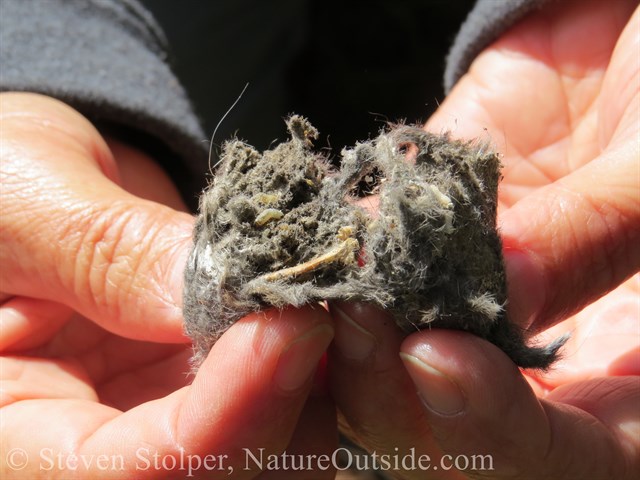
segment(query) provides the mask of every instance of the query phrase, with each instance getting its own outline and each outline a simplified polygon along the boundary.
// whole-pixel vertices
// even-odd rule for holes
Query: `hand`
[[[177,192],[161,170],[146,155],[113,141],[108,146],[87,120],[62,103],[35,94],[2,94],[0,115],[2,194],[0,222],[1,333],[2,427],[0,475],[3,479],[58,475],[67,478],[145,478],[186,477],[191,467],[207,478],[255,478],[262,472],[251,461],[245,471],[246,449],[256,456],[282,453],[332,453],[336,443],[335,412],[319,384],[312,390],[315,369],[333,335],[329,314],[321,307],[251,315],[237,323],[217,344],[194,378],[189,376],[191,348],[182,331],[181,297],[183,269],[191,244],[192,216],[175,210],[183,208]],[[317,478],[332,478],[332,470],[317,473]]]
[[[499,216],[509,282],[509,316],[533,333],[558,325],[544,334],[546,341],[569,329],[573,339],[564,351],[564,357],[549,373],[520,372],[505,355],[490,343],[462,332],[437,330],[415,333],[404,340],[385,314],[360,305],[333,305],[336,335],[329,363],[330,380],[343,425],[361,445],[380,454],[404,454],[415,447],[415,456],[430,455],[432,468],[428,471],[390,471],[401,478],[633,478],[640,467],[640,340],[638,334],[639,292],[638,275],[627,281],[640,268],[639,131],[640,108],[638,46],[640,13],[630,1],[553,2],[518,24],[481,55],[426,126],[431,131],[451,131],[454,137],[487,139],[504,154],[504,180],[501,187]],[[443,471],[457,459],[464,469]]]

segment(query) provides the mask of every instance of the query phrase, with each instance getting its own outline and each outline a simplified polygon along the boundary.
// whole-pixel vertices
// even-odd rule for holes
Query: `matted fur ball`
[[[523,331],[506,319],[506,284],[501,244],[496,228],[497,189],[500,176],[500,157],[485,145],[451,140],[448,136],[429,133],[416,126],[400,125],[342,152],[341,168],[332,170],[326,158],[312,150],[312,140],[317,137],[317,131],[305,118],[295,115],[286,121],[292,139],[262,153],[236,139],[224,145],[220,167],[210,187],[202,194],[194,235],[194,245],[185,272],[184,307],[185,327],[195,346],[194,364],[199,365],[219,337],[235,322],[249,313],[270,306],[297,306],[325,300],[366,301],[388,310],[404,333],[435,327],[461,329],[483,337],[501,348],[521,367],[546,368],[553,362],[565,339],[560,339],[546,347],[527,346]],[[354,196],[363,186],[379,195],[379,212],[375,218],[354,203]]]

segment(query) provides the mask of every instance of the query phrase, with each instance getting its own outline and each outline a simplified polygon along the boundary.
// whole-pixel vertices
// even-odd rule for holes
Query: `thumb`
[[[553,391],[547,400],[539,400],[521,373],[503,353],[486,341],[462,332],[435,330],[412,335],[403,343],[401,357],[423,400],[429,424],[437,442],[450,461],[441,464],[457,466],[472,478],[513,478],[532,479],[547,478],[562,479],[569,478],[616,479],[630,478],[640,459],[638,436],[637,404],[640,399],[639,380],[635,377],[619,377],[595,380]]]
[[[192,226],[191,216],[129,194],[115,183],[118,174],[112,155],[101,136],[89,122],[77,112],[58,101],[34,94],[3,94],[0,112],[2,123],[1,175],[2,195],[0,222],[0,280],[4,294],[56,301],[69,306],[114,333],[131,338],[159,341],[183,341],[181,306],[182,272],[189,249]]]

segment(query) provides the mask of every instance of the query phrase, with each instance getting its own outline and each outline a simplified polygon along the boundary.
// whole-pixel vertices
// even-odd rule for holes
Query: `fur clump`
[[[500,241],[496,228],[497,189],[500,176],[500,158],[485,146],[450,140],[448,136],[429,133],[416,126],[400,125],[342,152],[341,169],[333,170],[324,158],[310,148],[318,133],[305,118],[295,115],[286,121],[292,139],[262,153],[236,139],[225,144],[219,169],[210,187],[202,194],[194,235],[194,245],[185,273],[184,308],[186,331],[195,343],[194,363],[199,365],[221,334],[244,315],[271,306],[301,305],[326,300],[368,301],[390,311],[399,327],[407,333],[425,328],[438,327],[466,330],[493,342],[524,368],[548,368],[565,340],[561,339],[546,347],[526,346],[523,332],[508,321],[505,314],[506,284]],[[379,195],[379,211],[376,219],[354,204],[354,194],[363,184]]]

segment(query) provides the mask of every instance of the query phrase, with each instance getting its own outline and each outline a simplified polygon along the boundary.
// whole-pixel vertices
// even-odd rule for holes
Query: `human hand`
[[[62,103],[35,94],[1,94],[1,142],[0,289],[2,416],[0,477],[62,476],[66,478],[147,478],[186,477],[200,460],[209,466],[192,473],[210,478],[266,478],[251,461],[245,471],[245,448],[257,456],[282,453],[332,453],[336,440],[334,408],[312,377],[333,333],[328,313],[320,307],[250,315],[233,326],[214,348],[193,379],[188,377],[191,348],[182,331],[181,295],[183,270],[190,247],[193,217],[175,210],[182,208],[177,192],[161,170],[145,155],[115,141],[108,146],[87,120]],[[332,478],[332,470],[308,474]],[[296,473],[277,472],[279,479]]]
[[[345,428],[351,431],[355,440],[372,452],[402,456],[415,447],[415,456],[430,455],[431,470],[389,472],[403,478],[634,478],[640,466],[640,419],[636,408],[640,402],[639,293],[638,276],[626,281],[640,268],[639,136],[640,95],[638,87],[640,14],[634,2],[554,2],[518,24],[481,55],[426,126],[431,131],[451,131],[454,137],[489,139],[504,155],[504,177],[500,192],[499,223],[504,244],[509,287],[508,311],[511,319],[534,334],[557,324],[546,336],[546,341],[569,329],[573,335],[562,359],[550,373],[520,372],[498,348],[466,333],[450,331],[422,331],[404,339],[386,315],[363,305],[334,305],[336,336],[328,367],[332,388]],[[472,470],[473,455],[491,455],[493,471]],[[464,471],[444,470],[456,458],[469,463]]]

